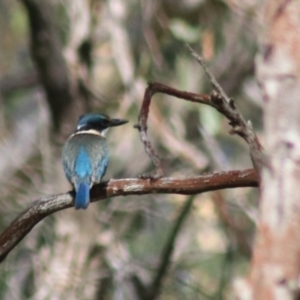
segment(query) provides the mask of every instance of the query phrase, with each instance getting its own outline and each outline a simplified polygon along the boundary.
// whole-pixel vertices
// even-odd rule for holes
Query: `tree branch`
[[[158,193],[165,194],[180,194],[191,195],[221,189],[241,187],[258,187],[258,178],[257,173],[253,168],[248,170],[238,171],[220,172],[212,174],[182,179],[170,178],[163,178],[156,180],[135,179],[135,178],[112,180],[94,186],[91,191],[91,202],[102,200],[111,197],[133,195],[138,195]],[[18,216],[0,236],[0,262],[2,262],[10,251],[26,236],[35,225],[47,216],[57,211],[71,207],[73,203],[74,192],[69,193],[54,195],[43,198],[34,202]]]
[[[199,55],[188,45],[186,46],[190,51],[192,55],[202,67],[205,73],[213,86],[216,90],[211,93],[210,100],[211,103],[206,103],[215,108],[229,120],[229,125],[232,127],[231,134],[236,134],[243,138],[248,144],[250,148],[251,157],[254,165],[260,172],[262,166],[266,164],[265,159],[265,155],[262,147],[257,136],[254,131],[252,125],[250,121],[246,122],[236,107],[234,101],[227,95],[209,69],[206,65],[204,58]]]
[[[160,83],[154,83],[149,83],[147,88],[145,92],[142,104],[138,118],[138,123],[134,127],[138,129],[140,134],[140,138],[145,147],[145,151],[152,160],[156,168],[155,174],[149,177],[153,178],[158,178],[162,177],[164,173],[161,162],[156,152],[152,146],[149,138],[147,132],[147,121],[149,113],[150,106],[152,98],[155,93],[161,93],[173,96],[184,100],[193,102],[198,103],[206,104],[210,103],[210,95],[198,94],[178,90]],[[150,175],[142,175],[141,178],[146,178]]]
[[[152,146],[147,133],[147,122],[152,98],[155,93],[163,93],[183,100],[208,105],[214,108],[222,114],[228,119],[232,129],[230,133],[239,135],[247,142],[250,148],[252,160],[253,160],[255,166],[259,171],[264,161],[263,149],[254,131],[250,122],[247,123],[237,109],[232,99],[224,98],[218,92],[213,92],[209,95],[203,94],[199,94],[178,90],[160,83],[149,83],[149,84],[145,92],[142,104],[138,118],[138,124],[134,126],[139,130],[141,140],[144,145],[146,152],[153,162],[156,169],[155,174],[150,178],[160,178],[164,174],[161,162],[156,152]],[[147,178],[150,175],[142,175],[141,177]],[[222,94],[225,93],[221,88]]]

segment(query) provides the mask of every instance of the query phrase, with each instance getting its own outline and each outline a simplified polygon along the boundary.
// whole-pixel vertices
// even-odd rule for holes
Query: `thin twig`
[[[131,178],[127,179],[111,180],[94,186],[91,192],[91,202],[102,200],[111,197],[133,195],[138,195],[158,193],[167,194],[180,194],[191,195],[214,190],[239,187],[258,187],[258,177],[254,168],[242,171],[238,171],[220,172],[213,174],[182,179],[170,178],[162,178],[154,181],[150,180]],[[36,224],[49,215],[57,211],[72,207],[74,196],[73,192],[49,196],[33,202],[31,206],[24,210],[8,227],[0,236],[0,262],[4,260],[7,255],[30,231]]]
[[[230,103],[230,99],[225,92],[214,76],[210,71],[205,62],[204,58],[199,55],[188,45],[185,46],[190,50],[190,51],[192,55],[198,62],[202,67],[203,69],[210,81],[213,86],[219,93],[222,97],[228,104]]]
[[[211,101],[214,102],[214,107],[228,119],[230,124],[232,128],[231,133],[236,134],[240,136],[248,143],[250,150],[252,160],[254,165],[256,169],[260,171],[262,167],[266,164],[266,159],[261,145],[258,138],[253,129],[252,125],[250,121],[246,122],[245,120],[236,107],[234,102],[224,91],[206,65],[204,59],[199,55],[187,44],[187,47],[193,56],[202,67],[205,73],[213,86],[218,92],[214,91],[211,95]]]
[[[144,95],[143,101],[138,118],[138,124],[134,126],[139,130],[140,138],[144,145],[146,152],[152,160],[156,168],[155,174],[151,176],[149,175],[142,175],[141,178],[149,178],[156,179],[162,177],[164,174],[161,162],[156,152],[152,146],[149,138],[147,132],[147,121],[149,113],[150,106],[152,98],[155,93],[161,93],[169,95],[188,101],[205,104],[209,105],[214,106],[209,95],[201,94],[197,94],[178,90],[160,83],[149,83]]]

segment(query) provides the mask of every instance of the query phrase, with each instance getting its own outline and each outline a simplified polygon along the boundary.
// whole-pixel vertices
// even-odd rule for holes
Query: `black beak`
[[[109,127],[113,127],[122,125],[126,123],[128,123],[128,122],[127,120],[119,119],[110,119],[109,122]]]

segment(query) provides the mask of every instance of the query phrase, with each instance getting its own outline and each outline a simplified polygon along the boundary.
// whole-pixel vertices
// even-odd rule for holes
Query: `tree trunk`
[[[262,172],[262,184],[260,208],[260,217],[248,285],[248,293],[238,295],[244,299],[281,299],[295,299],[300,270],[300,184],[300,63],[300,1],[279,1],[267,0],[264,6],[264,21],[265,25],[261,50],[257,59],[257,75],[263,94],[264,103],[265,145],[268,160]]]

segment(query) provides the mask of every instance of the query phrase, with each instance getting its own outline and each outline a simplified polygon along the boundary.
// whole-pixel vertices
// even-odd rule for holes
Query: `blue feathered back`
[[[105,174],[108,165],[109,155],[106,140],[104,137],[96,134],[84,133],[73,134],[63,147],[63,164],[66,176],[70,182],[74,185],[76,191],[75,206],[77,209],[81,208],[86,209],[90,200],[89,190],[94,183],[98,183]]]

